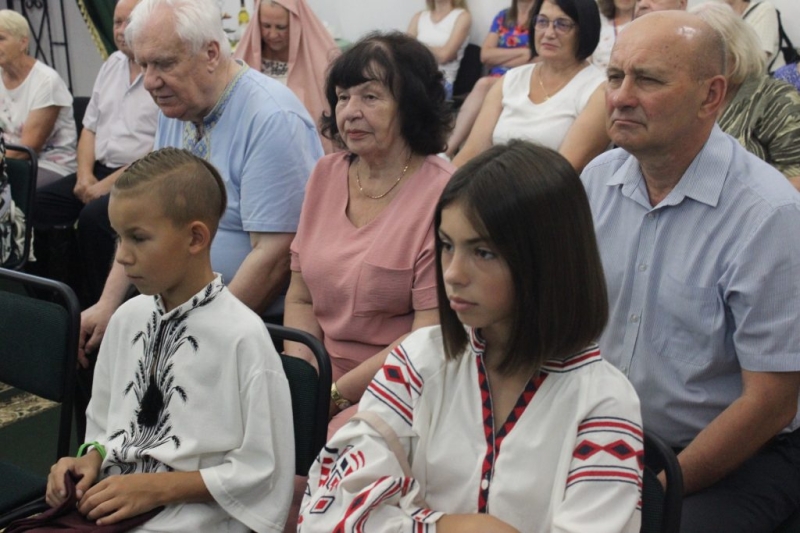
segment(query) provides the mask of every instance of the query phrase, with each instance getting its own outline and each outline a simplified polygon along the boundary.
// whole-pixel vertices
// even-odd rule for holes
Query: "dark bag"
[[[778,16],[779,42],[779,47],[783,55],[786,65],[798,62],[800,59],[800,55],[784,30],[781,20],[780,12],[776,10]]]
[[[778,20],[779,42],[779,50],[782,54],[786,64],[790,64],[798,62],[800,60],[800,56],[783,28],[780,11],[776,9],[776,12]],[[758,7],[756,6],[747,10],[743,17],[744,21]],[[772,73],[772,65],[775,61],[775,57],[773,57],[768,66],[768,71]]]
[[[67,498],[60,506],[50,509],[39,515],[14,521],[7,528],[4,533],[19,533],[23,532],[36,533],[83,533],[87,532],[100,533],[119,533],[131,530],[147,521],[159,513],[164,507],[157,508],[148,512],[119,522],[111,525],[99,526],[79,513],[76,507],[77,499],[75,495],[75,481],[69,472],[65,477],[67,492]]]

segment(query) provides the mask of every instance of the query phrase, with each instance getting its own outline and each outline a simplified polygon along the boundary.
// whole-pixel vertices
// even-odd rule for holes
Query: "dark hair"
[[[578,33],[578,47],[576,51],[576,59],[581,61],[591,56],[599,43],[601,24],[598,7],[595,0],[549,0],[555,4],[569,17],[575,22]],[[529,23],[529,46],[531,53],[531,58],[536,58],[538,54],[535,48],[535,20],[539,13],[545,0],[536,0],[531,12]]]
[[[511,5],[506,11],[506,15],[504,18],[503,25],[507,28],[511,29],[518,25],[519,25],[520,21],[518,21],[519,15],[518,0],[512,0]],[[526,21],[522,21],[523,23]]]
[[[504,359],[497,369],[506,374],[525,369],[539,370],[547,359],[563,359],[580,351],[599,337],[607,321],[608,307],[605,279],[596,241],[589,203],[581,181],[572,166],[556,151],[523,141],[512,141],[507,145],[497,145],[469,161],[454,174],[442,194],[435,211],[439,312],[446,356],[451,360],[462,354],[468,340],[464,327],[448,304],[441,258],[442,242],[438,233],[443,209],[455,203],[460,205],[478,233],[492,245],[495,252],[509,265],[515,297],[511,330]]]
[[[378,81],[387,87],[397,103],[402,137],[414,153],[425,155],[435,154],[444,151],[451,126],[451,116],[447,103],[442,74],[432,53],[416,39],[399,32],[382,33],[373,32],[361,39],[335,60],[331,66],[327,78],[325,92],[331,113],[322,113],[321,129],[324,136],[344,146],[336,121],[337,87],[346,89],[370,81]]]
[[[601,14],[605,17],[610,20],[616,17],[616,8],[614,0],[597,0],[598,7]]]
[[[112,195],[132,195],[146,191],[155,193],[166,217],[176,224],[185,224],[195,220],[204,221],[208,226],[213,237],[227,206],[227,198],[225,186],[220,174],[213,165],[185,150],[168,147],[151,152],[133,163],[124,171],[113,185]]]

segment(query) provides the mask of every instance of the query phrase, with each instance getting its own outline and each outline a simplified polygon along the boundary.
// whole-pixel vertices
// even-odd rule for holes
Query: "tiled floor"
[[[56,403],[16,390],[6,384],[0,383],[0,429],[11,424],[40,413],[56,406]]]

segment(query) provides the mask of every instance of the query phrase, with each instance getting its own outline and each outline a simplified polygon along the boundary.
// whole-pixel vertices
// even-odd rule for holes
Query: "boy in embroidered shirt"
[[[164,506],[164,510],[136,531],[281,531],[289,509],[294,464],[290,394],[281,363],[260,318],[236,299],[211,268],[209,247],[226,205],[225,187],[215,167],[185,151],[166,147],[150,154],[131,166],[113,186],[109,206],[110,221],[120,239],[115,257],[142,295],[130,300],[114,314],[100,349],[91,401],[87,410],[87,441],[97,444],[82,458],[62,458],[50,471],[46,500],[56,507],[65,498],[65,473],[81,479],[76,484],[79,511],[102,526]]]

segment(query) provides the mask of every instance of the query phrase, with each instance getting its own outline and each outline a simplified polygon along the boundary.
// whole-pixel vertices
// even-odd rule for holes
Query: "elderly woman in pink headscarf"
[[[324,93],[326,70],[331,60],[338,56],[339,50],[329,32],[304,0],[256,0],[253,18],[248,25],[234,54],[235,58],[243,60],[253,68],[287,85],[303,103],[315,121],[319,121],[323,111],[328,110]],[[326,154],[334,150],[330,140],[321,138]]]

